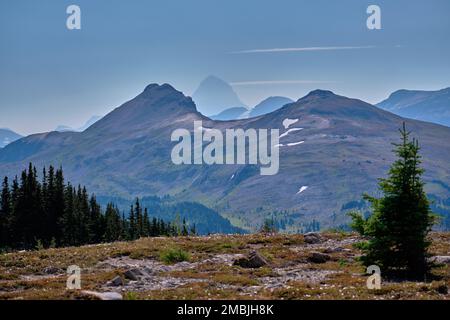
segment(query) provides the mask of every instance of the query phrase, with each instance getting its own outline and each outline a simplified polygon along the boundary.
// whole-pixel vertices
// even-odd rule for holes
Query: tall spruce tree
[[[9,245],[9,236],[11,231],[10,228],[10,222],[12,214],[11,199],[11,194],[9,188],[8,178],[5,177],[2,184],[2,189],[0,199],[0,247],[3,242],[4,246]]]
[[[360,213],[351,213],[353,221],[352,227],[368,238],[364,251],[363,262],[367,265],[377,264],[381,269],[383,274],[389,277],[398,277],[421,280],[425,278],[429,267],[427,260],[427,249],[430,244],[427,236],[433,225],[435,218],[430,209],[428,200],[424,190],[424,183],[421,177],[424,171],[420,166],[421,161],[420,148],[417,140],[410,138],[410,134],[403,123],[403,127],[400,131],[401,137],[401,144],[394,144],[397,159],[392,165],[386,179],[380,179],[379,187],[384,197],[377,198],[366,195],[363,197],[372,204],[373,214],[365,220]]]

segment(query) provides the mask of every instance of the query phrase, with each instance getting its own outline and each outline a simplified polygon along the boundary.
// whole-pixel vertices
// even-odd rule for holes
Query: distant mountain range
[[[219,114],[209,117],[214,120],[233,120],[244,119],[252,117],[255,117],[270,113],[279,109],[285,105],[294,102],[290,99],[285,97],[273,96],[275,97],[270,97],[264,100],[250,110],[242,107],[232,108],[227,109]]]
[[[95,123],[96,122],[101,119],[101,116],[92,116],[84,125],[78,128],[73,128],[68,126],[62,125],[58,126],[54,131],[63,132],[81,132],[85,130]]]
[[[403,90],[399,90],[391,94],[389,98],[377,104],[378,107],[408,118],[431,122],[444,125],[450,127],[450,87],[445,89],[434,91]]]
[[[37,166],[62,165],[68,180],[84,184],[100,197],[131,199],[136,196],[167,195],[174,201],[194,201],[211,208],[236,226],[254,231],[267,217],[273,217],[288,231],[297,231],[304,225],[319,224],[323,228],[342,225],[348,223],[347,210],[365,208],[360,198],[363,192],[377,194],[377,179],[384,176],[394,158],[391,143],[399,140],[398,129],[404,121],[421,143],[427,191],[442,214],[450,216],[450,128],[430,123],[406,119],[359,100],[337,95],[329,91],[315,90],[306,96],[275,111],[258,117],[231,121],[214,121],[198,112],[192,99],[167,84],[162,85],[152,84],[136,97],[117,108],[83,132],[53,132],[28,136],[13,143],[0,150],[0,172],[14,176],[31,161]],[[171,149],[176,144],[169,139],[175,129],[184,128],[193,131],[194,120],[203,120],[203,127],[224,130],[228,128],[264,128],[280,130],[280,169],[278,175],[262,176],[256,165],[176,165],[171,162]]]
[[[245,104],[240,99],[229,84],[216,76],[210,76],[201,82],[198,88],[191,97],[195,102],[198,111],[207,116],[216,115],[227,109],[240,107],[241,108],[246,108]]]
[[[11,143],[21,138],[22,138],[22,136],[11,130],[6,128],[0,128],[0,148],[2,148]]]
[[[294,102],[294,101],[286,97],[274,96],[275,97],[270,97],[264,100],[257,105],[253,108],[251,110],[249,114],[250,117],[255,117],[266,114],[270,113],[279,109],[285,105]]]
[[[231,120],[235,120],[240,119],[247,118],[249,114],[249,110],[247,108],[243,107],[235,107],[224,110],[220,113],[216,115],[211,116],[210,118],[214,120],[220,120],[224,121]]]

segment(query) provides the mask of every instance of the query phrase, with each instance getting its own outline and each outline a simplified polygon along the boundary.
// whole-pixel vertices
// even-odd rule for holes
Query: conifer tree
[[[424,183],[421,177],[424,171],[420,166],[421,161],[420,148],[417,140],[410,140],[410,134],[403,123],[403,127],[400,131],[401,137],[401,144],[394,144],[397,160],[392,164],[387,178],[380,179],[379,187],[383,194],[383,198],[377,198],[366,195],[364,196],[372,205],[373,213],[368,219],[364,219],[361,214],[351,213],[354,228],[369,239],[366,244],[364,260],[366,265],[374,264],[379,266],[384,274],[388,276],[401,277],[422,280],[426,275],[429,267],[427,263],[427,249],[430,245],[427,236],[434,222],[434,216],[430,209],[428,200],[424,190]]]

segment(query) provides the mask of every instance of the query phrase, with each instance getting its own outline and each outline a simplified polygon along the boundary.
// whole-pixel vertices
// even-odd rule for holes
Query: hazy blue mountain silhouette
[[[230,108],[242,107],[246,108],[245,104],[243,103],[233,89],[228,83],[217,77],[213,76],[209,76],[201,82],[198,88],[194,93],[192,97],[196,104],[198,111],[208,116],[217,115],[223,111]]]
[[[273,96],[275,97],[270,97],[264,100],[257,105],[252,109],[251,110],[249,114],[249,117],[254,117],[270,113],[279,109],[285,105],[293,102],[294,101],[289,98],[277,96]]]
[[[391,94],[389,98],[377,104],[379,107],[404,117],[431,122],[448,126],[450,126],[450,88],[435,91],[403,90],[399,90]]]
[[[11,143],[23,137],[19,134],[7,128],[0,128],[0,148],[2,148]]]
[[[247,108],[241,107],[234,107],[236,108],[231,108],[227,109],[216,115],[210,117],[211,119],[216,120],[223,120],[221,121],[231,120],[242,119],[245,114],[247,114],[248,116],[249,111]]]

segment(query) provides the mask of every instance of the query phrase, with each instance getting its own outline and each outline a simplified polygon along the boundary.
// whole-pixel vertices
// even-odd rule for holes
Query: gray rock
[[[82,291],[82,294],[86,296],[87,297],[100,300],[122,300],[123,298],[121,294],[116,292],[104,292],[86,291]]]
[[[54,267],[50,267],[52,266],[44,268],[43,273],[48,274],[55,274],[62,273],[62,270],[58,268]]]
[[[312,252],[309,258],[307,259],[311,262],[316,263],[324,263],[330,260],[331,258],[328,254],[317,252]]]
[[[245,257],[235,260],[233,264],[245,268],[259,268],[267,265],[268,264],[266,260],[259,254],[255,251],[252,251],[247,257]]]
[[[124,274],[125,278],[134,281],[138,281],[141,276],[143,275],[141,271],[139,269],[135,268],[134,269],[130,269],[125,272]]]
[[[322,242],[322,240],[321,236],[317,233],[309,232],[311,233],[308,233],[304,234],[304,239],[305,243],[312,244],[316,244]]]
[[[110,281],[109,281],[107,285],[110,286],[115,286],[113,287],[122,286],[124,283],[122,277],[118,276],[117,276],[114,278]]]
[[[437,264],[450,264],[450,256],[435,256],[431,258],[430,261]]]

